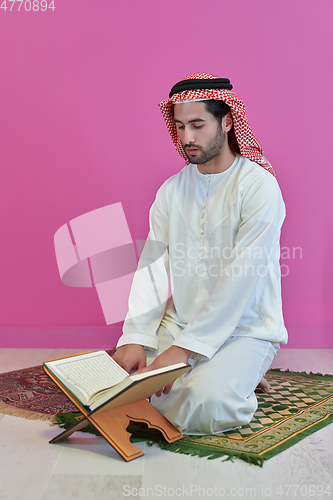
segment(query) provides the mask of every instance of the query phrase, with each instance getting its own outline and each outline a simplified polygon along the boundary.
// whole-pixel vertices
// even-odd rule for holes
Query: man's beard
[[[219,125],[216,135],[209,145],[204,149],[199,146],[186,144],[184,147],[185,153],[188,159],[191,163],[198,164],[204,164],[213,159],[217,157],[220,153],[225,141],[223,134],[221,134],[222,129]],[[186,149],[188,147],[195,147],[202,153],[197,155],[199,157],[194,159],[194,156],[188,156]]]

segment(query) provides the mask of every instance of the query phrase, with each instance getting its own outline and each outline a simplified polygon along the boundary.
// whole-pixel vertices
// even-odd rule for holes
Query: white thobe
[[[285,215],[285,207],[277,181],[268,171],[238,154],[234,162],[226,171],[215,174],[201,174],[196,165],[189,164],[162,185],[150,210],[150,229],[146,245],[133,281],[129,301],[129,309],[117,347],[128,344],[140,344],[157,354],[159,333],[165,346],[172,344],[193,351],[193,370],[176,381],[169,395],[151,401],[183,434],[209,434],[244,425],[250,421],[257,406],[254,390],[270,364],[281,343],[287,343],[287,334],[282,315],[279,237]],[[152,245],[160,241],[159,252]]]
[[[287,335],[282,312],[280,268],[279,262],[280,252],[279,240],[281,227],[285,216],[285,207],[277,181],[271,174],[257,164],[237,155],[234,162],[226,171],[215,174],[201,174],[195,165],[187,165],[177,174],[168,179],[158,191],[150,212],[150,229],[148,241],[160,241],[167,247],[164,255],[156,262],[152,273],[143,270],[134,278],[129,301],[129,309],[117,347],[131,343],[136,343],[152,349],[158,349],[157,330],[161,324],[167,328],[175,340],[174,345],[185,348],[210,358],[230,336],[247,336],[272,342],[287,343]],[[154,275],[155,291],[148,292],[147,282]],[[168,287],[167,272],[170,278],[172,294],[167,303]]]

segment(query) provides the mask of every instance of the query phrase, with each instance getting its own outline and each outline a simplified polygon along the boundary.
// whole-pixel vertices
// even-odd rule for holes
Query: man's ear
[[[229,132],[231,129],[233,125],[233,121],[232,117],[231,112],[229,112],[223,117],[222,122],[222,128],[223,132]]]

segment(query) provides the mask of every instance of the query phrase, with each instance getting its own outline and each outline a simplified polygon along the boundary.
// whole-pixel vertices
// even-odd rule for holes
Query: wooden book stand
[[[43,366],[44,370],[47,374],[74,404],[83,415],[78,421],[69,428],[51,440],[51,444],[59,442],[67,438],[73,433],[82,429],[90,423],[95,427],[110,444],[127,462],[145,454],[140,449],[130,442],[130,434],[127,430],[130,421],[137,422],[143,422],[150,428],[156,429],[161,432],[166,441],[171,443],[180,439],[184,436],[163,416],[156,409],[147,399],[150,396],[166,385],[170,382],[170,374],[163,374],[146,380],[144,384],[132,387],[116,396],[104,404],[92,411],[88,411],[54,375],[44,364]],[[192,367],[188,366],[183,369],[183,374]]]

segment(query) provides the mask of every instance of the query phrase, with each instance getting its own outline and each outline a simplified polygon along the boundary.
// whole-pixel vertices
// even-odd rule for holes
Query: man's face
[[[218,157],[225,143],[225,138],[220,125],[212,114],[207,111],[203,102],[187,102],[174,105],[174,120],[176,124],[178,135],[183,145],[187,157],[190,162],[194,164],[202,164],[206,163],[214,158]]]

